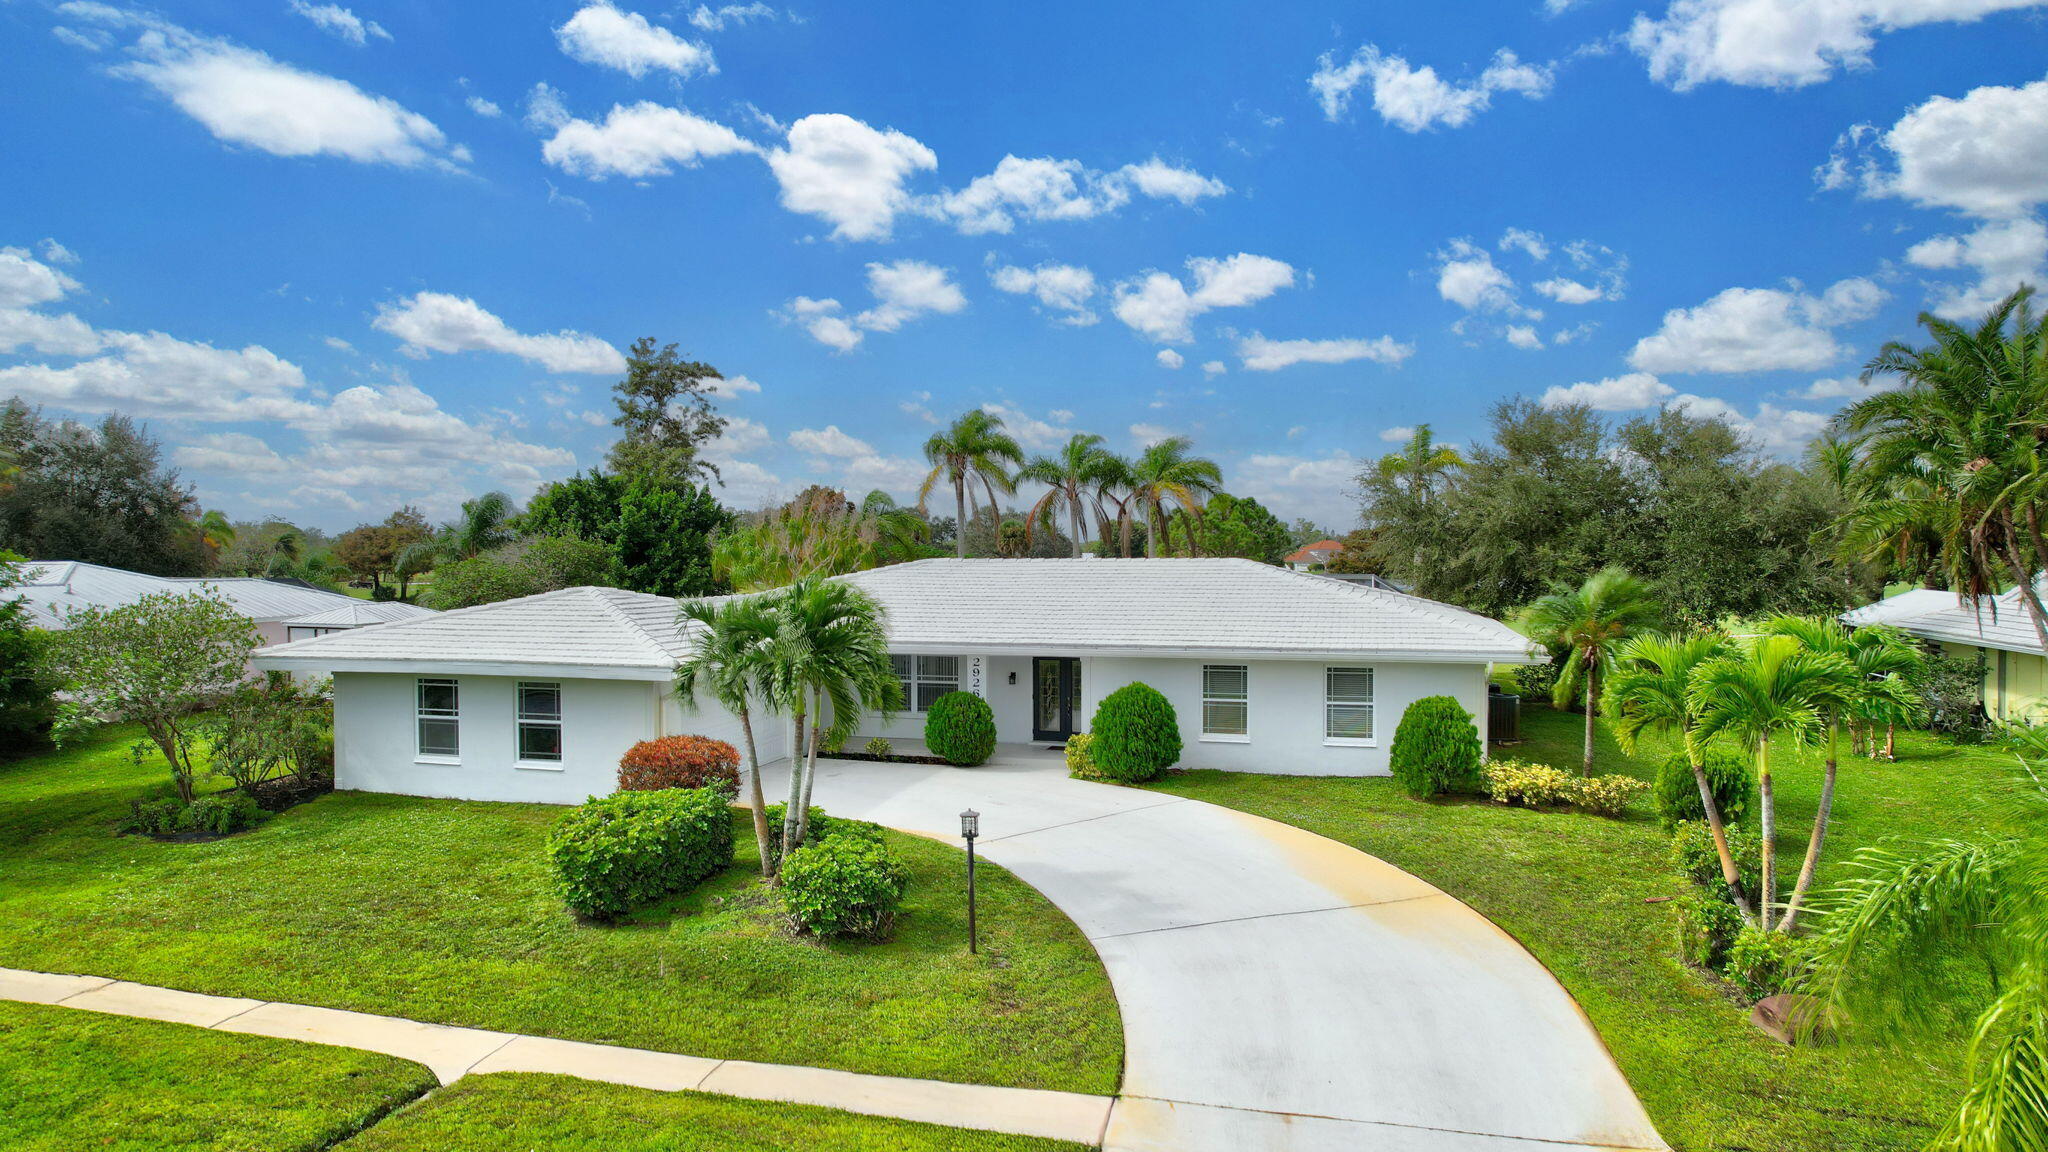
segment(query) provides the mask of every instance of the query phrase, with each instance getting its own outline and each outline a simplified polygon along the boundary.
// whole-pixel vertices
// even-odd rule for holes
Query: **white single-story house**
[[[33,561],[20,565],[21,581],[5,593],[23,600],[31,626],[61,631],[70,613],[87,606],[111,608],[131,604],[150,594],[180,594],[203,590],[220,595],[256,625],[263,646],[313,638],[339,630],[371,626],[435,615],[432,610],[408,603],[366,601],[292,580],[257,577],[164,577],[77,561]]]
[[[1974,662],[1978,670],[1978,700],[1991,720],[2032,724],[2048,720],[2048,659],[2027,608],[2017,588],[1974,604],[1962,603],[1954,592],[1915,588],[1843,614],[1840,619],[1854,627],[1887,623],[1950,656]]]
[[[925,560],[840,577],[870,593],[886,610],[892,652],[908,706],[892,716],[865,715],[850,748],[873,736],[914,743],[932,702],[949,691],[971,691],[990,702],[1001,743],[1055,745],[1084,730],[1101,697],[1134,680],[1151,684],[1172,701],[1183,730],[1183,766],[1318,775],[1384,775],[1394,727],[1410,702],[1428,695],[1458,698],[1485,732],[1490,665],[1541,662],[1543,651],[1499,622],[1432,601],[1237,559],[1085,559]],[[261,653],[260,668],[333,675],[338,787],[424,795],[571,803],[614,790],[618,759],[633,742],[661,735],[694,732],[741,744],[738,721],[708,701],[686,707],[672,692],[672,670],[693,644],[671,598],[585,586],[285,645]],[[757,719],[754,731],[764,762],[789,754],[787,719]]]

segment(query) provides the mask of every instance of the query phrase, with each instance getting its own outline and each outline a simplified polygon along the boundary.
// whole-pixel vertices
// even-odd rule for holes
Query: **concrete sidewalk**
[[[1080,926],[1099,950],[1118,996],[1126,1035],[1126,1072],[1104,1140],[1110,1152],[1318,1152],[1367,1148],[1388,1152],[1533,1152],[1540,1148],[1661,1149],[1665,1146],[1589,1023],[1547,970],[1507,934],[1450,895],[1368,854],[1283,824],[1168,794],[1070,780],[1054,757],[1005,751],[976,769],[822,759],[814,802],[828,811],[958,843],[958,812],[979,809],[982,853],[1040,890]],[[763,771],[771,796],[787,778],[786,763]]]
[[[64,975],[0,968],[0,998],[182,1023],[220,1031],[248,1033],[374,1051],[426,1065],[444,1085],[467,1075],[500,1072],[554,1073],[662,1091],[687,1090],[759,1100],[817,1105],[853,1112],[978,1130],[1065,1140],[1092,1146],[1100,1142],[1112,1102],[1109,1097],[876,1076],[826,1069],[725,1060],[440,1025],[332,1009],[201,994],[90,976]]]

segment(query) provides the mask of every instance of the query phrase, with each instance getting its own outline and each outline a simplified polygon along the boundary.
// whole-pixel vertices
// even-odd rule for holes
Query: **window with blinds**
[[[1204,665],[1202,671],[1202,732],[1204,736],[1239,738],[1248,737],[1248,667],[1244,665]]]
[[[1367,667],[1328,667],[1326,671],[1325,740],[1370,742],[1374,737],[1374,670]]]
[[[917,713],[928,712],[932,704],[941,696],[960,689],[959,656],[892,654],[891,659],[895,675],[901,688],[903,707]]]
[[[421,678],[416,685],[417,754],[423,757],[453,758],[459,755],[459,704],[457,683],[454,679]]]

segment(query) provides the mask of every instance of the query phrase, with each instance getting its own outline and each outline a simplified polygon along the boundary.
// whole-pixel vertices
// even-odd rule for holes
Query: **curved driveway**
[[[1038,888],[1073,919],[1098,949],[1120,1002],[1126,1038],[1126,1074],[1103,1143],[1114,1152],[1530,1152],[1545,1149],[1665,1147],[1588,1022],[1550,974],[1512,938],[1451,896],[1369,855],[1292,827],[1197,801],[1068,779],[1056,760],[1019,759],[971,769],[821,760],[814,801],[829,811],[954,841],[962,808],[982,812],[980,852]]]

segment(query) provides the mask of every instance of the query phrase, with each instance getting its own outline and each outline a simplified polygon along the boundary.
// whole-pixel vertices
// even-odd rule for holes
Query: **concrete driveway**
[[[1563,1145],[1606,1149],[1666,1147],[1586,1019],[1548,972],[1513,939],[1456,899],[1375,857],[1292,827],[1196,801],[1068,779],[1056,759],[999,755],[999,761],[974,769],[822,760],[813,801],[828,811],[958,842],[958,812],[970,806],[982,812],[979,851],[1042,891],[1079,925],[1101,954],[1122,1009],[1127,1046],[1125,1078],[1103,1145],[1114,1152],[1526,1152]],[[786,764],[764,771],[771,798],[786,789]]]

